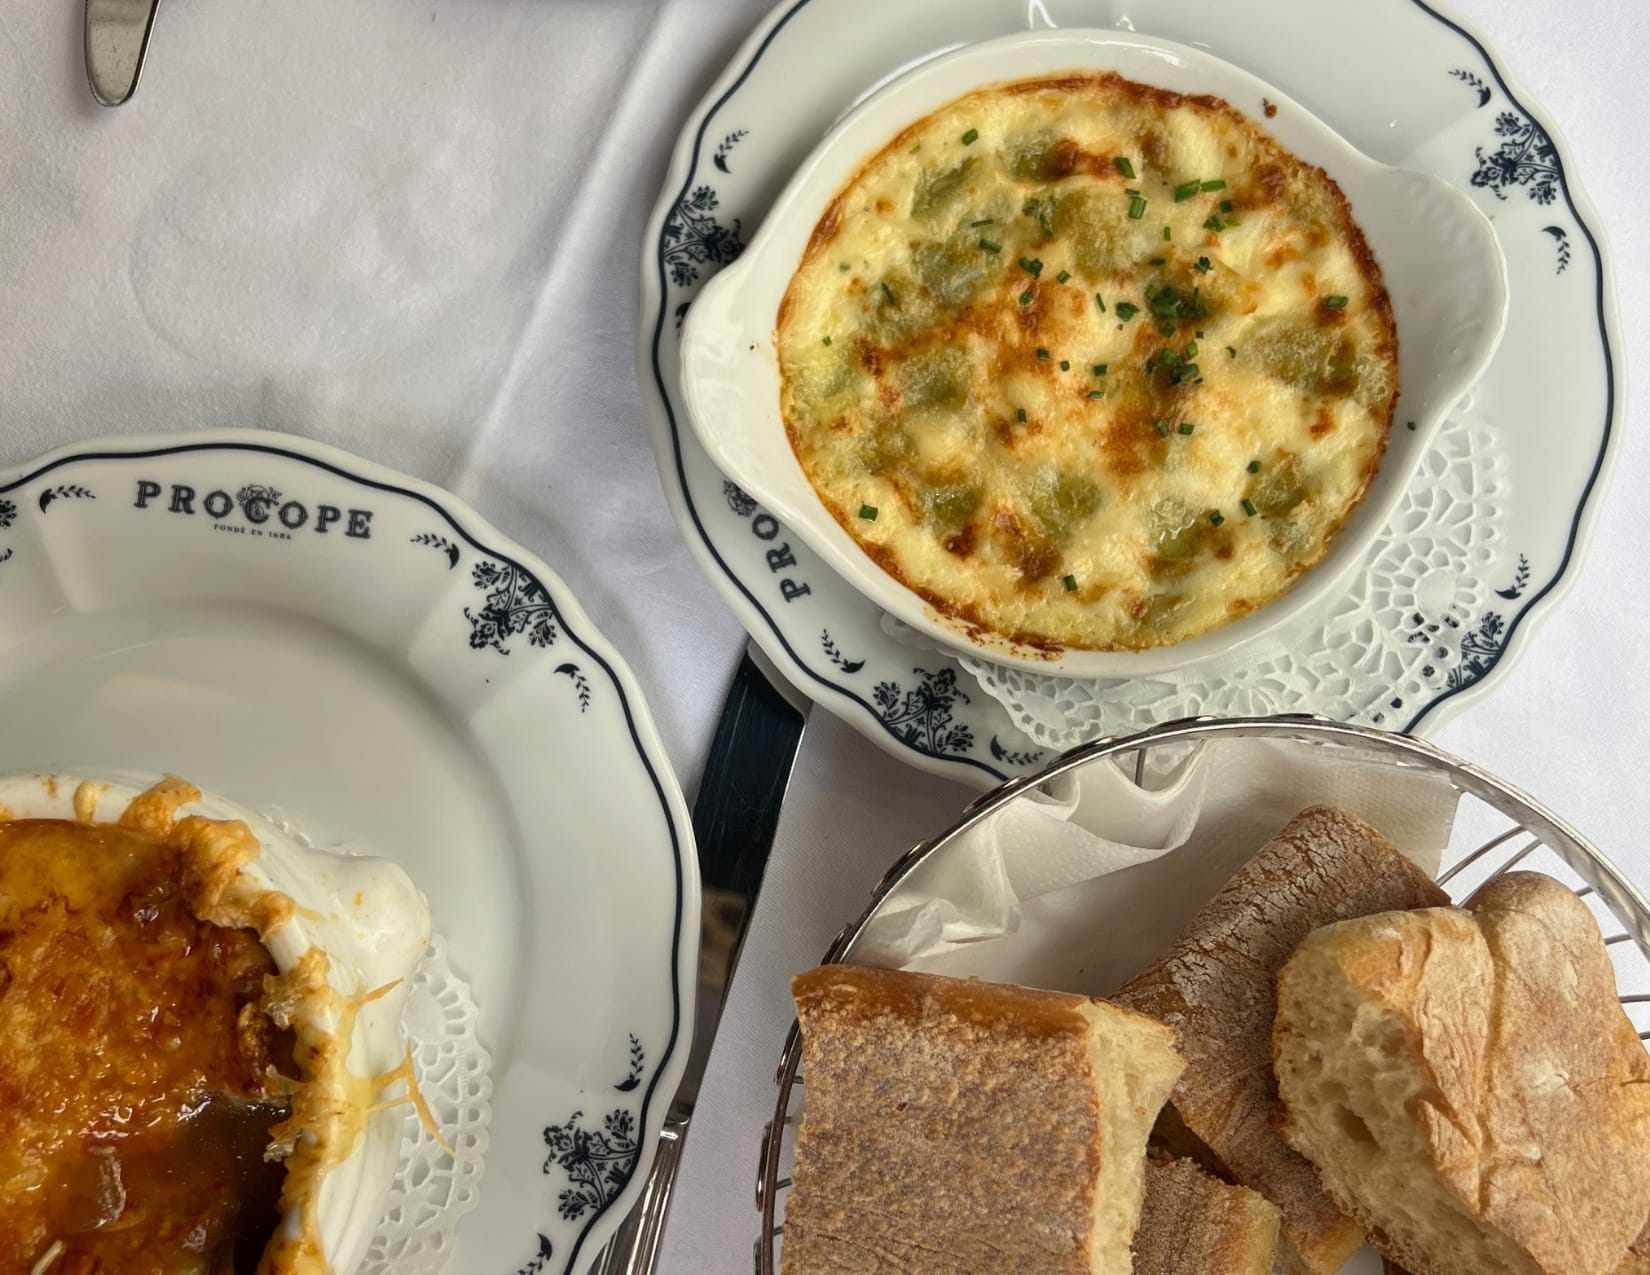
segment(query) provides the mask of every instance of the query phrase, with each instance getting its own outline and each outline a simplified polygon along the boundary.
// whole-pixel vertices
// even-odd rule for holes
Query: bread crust
[[[1147,1163],[1145,1203],[1134,1243],[1134,1275],[1270,1275],[1277,1242],[1280,1218],[1276,1207],[1252,1190],[1220,1183],[1186,1159],[1153,1160]]]
[[[1362,1229],[1327,1196],[1309,1162],[1280,1139],[1270,1121],[1277,1090],[1272,1069],[1272,1024],[1276,1007],[1274,978],[1299,943],[1323,923],[1390,910],[1448,903],[1447,897],[1422,870],[1365,823],[1341,811],[1315,806],[1298,815],[1235,874],[1159,960],[1127,985],[1114,999],[1175,1028],[1188,1064],[1170,1100],[1182,1122],[1216,1157],[1225,1176],[1264,1195],[1281,1209],[1284,1257],[1314,1275],[1333,1275],[1363,1242]]]
[[[1539,874],[1513,872],[1488,884],[1466,906],[1367,918],[1327,927],[1312,936],[1280,974],[1276,1042],[1284,1138],[1316,1158],[1324,1182],[1336,1199],[1370,1229],[1372,1243],[1392,1262],[1415,1275],[1462,1275],[1447,1258],[1435,1225],[1402,1222],[1390,1201],[1363,1197],[1320,1130],[1322,1111],[1304,1106],[1308,1087],[1294,1077],[1301,1058],[1333,1060],[1334,1045],[1303,1025],[1316,1005],[1314,972],[1335,977],[1361,1019],[1379,1012],[1399,1039],[1382,1061],[1383,1074],[1412,1078],[1419,1097],[1405,1106],[1422,1150],[1413,1161],[1390,1139],[1357,1155],[1395,1156],[1394,1165],[1446,1203],[1510,1275],[1609,1275],[1633,1271],[1629,1249],[1650,1214],[1650,1059],[1618,1002],[1613,966],[1590,910],[1566,886]]]
[[[1182,1066],[1171,1031],[1146,1017],[1080,996],[863,967],[826,966],[798,976],[792,984],[802,1033],[806,1098],[781,1251],[783,1275],[897,1271],[904,1275],[1127,1274],[1127,1242],[1138,1219],[1146,1133]],[[1133,1146],[1116,1143],[1105,1110],[1121,1095],[1138,1133]],[[1102,1170],[1131,1160],[1132,1200],[1107,1197]],[[1094,1060],[1097,1033],[1111,1041],[1120,1064],[1102,1075]],[[1102,1247],[1121,1254],[1121,1266],[1099,1264]]]

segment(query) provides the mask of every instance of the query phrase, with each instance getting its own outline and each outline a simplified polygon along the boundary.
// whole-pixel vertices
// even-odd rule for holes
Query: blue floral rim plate
[[[637,1195],[687,1054],[700,905],[689,817],[634,678],[552,571],[446,493],[313,442],[266,433],[227,431],[192,436],[98,441],[57,451],[0,479],[0,772],[178,774],[322,846],[346,847],[397,861],[428,899],[432,928],[479,1010],[474,1029],[491,1067],[470,1084],[479,1109],[488,1084],[492,1119],[445,1130],[460,1159],[480,1164],[423,1217],[379,1224],[444,1234],[439,1243],[418,1243],[421,1270],[571,1272],[589,1263]]]
[[[751,633],[787,676],[886,750],[927,769],[982,786],[1034,769],[1070,740],[1069,721],[1048,720],[1080,709],[1096,731],[1157,720],[1152,705],[1194,698],[1203,712],[1316,712],[1408,731],[1435,724],[1486,688],[1522,645],[1528,621],[1555,602],[1583,551],[1614,450],[1620,404],[1614,289],[1601,239],[1562,142],[1474,33],[1423,0],[1374,0],[1355,9],[1279,0],[1256,12],[1096,0],[922,0],[789,0],[770,13],[688,121],[645,237],[638,369],[666,494],[692,552]],[[1454,451],[1433,459],[1437,490],[1399,519],[1474,524],[1483,534],[1441,535],[1395,565],[1377,606],[1303,639],[1323,657],[1300,667],[1240,668],[1167,698],[1138,683],[1066,687],[1012,683],[913,642],[774,517],[716,469],[686,424],[678,376],[680,324],[703,282],[739,256],[779,189],[842,112],[899,72],[949,49],[1037,26],[1117,27],[1198,46],[1279,86],[1366,154],[1382,162],[1438,175],[1464,191],[1492,218],[1507,265],[1511,307],[1501,350],[1467,402],[1451,418]],[[1489,467],[1451,482],[1476,454]],[[1259,114],[1264,103],[1234,103]]]

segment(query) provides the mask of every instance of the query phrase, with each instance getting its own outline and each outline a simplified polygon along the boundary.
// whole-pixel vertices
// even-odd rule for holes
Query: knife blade
[[[810,703],[790,686],[751,641],[737,669],[718,724],[692,815],[703,893],[695,1020],[685,1073],[668,1111],[642,1195],[592,1269],[592,1275],[647,1275],[655,1269],[672,1188],[721,1014],[760,888]]]
[[[95,99],[103,106],[117,106],[129,100],[136,88],[146,54],[159,0],[84,0],[84,52],[89,86]]]

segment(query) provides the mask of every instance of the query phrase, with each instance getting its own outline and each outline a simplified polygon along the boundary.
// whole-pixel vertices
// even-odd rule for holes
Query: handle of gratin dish
[[[1505,328],[1508,300],[1506,264],[1490,220],[1466,194],[1429,173],[1387,169],[1380,180],[1384,189],[1380,198],[1354,198],[1354,208],[1374,245],[1405,241],[1406,252],[1382,254],[1381,264],[1394,300],[1401,363],[1408,393],[1424,392],[1428,400],[1447,407],[1477,382],[1491,359]]]

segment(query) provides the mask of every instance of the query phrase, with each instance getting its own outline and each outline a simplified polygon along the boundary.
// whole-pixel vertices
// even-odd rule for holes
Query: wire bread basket
[[[1310,718],[1194,719],[1165,725],[1131,736],[1099,741],[1067,752],[1039,774],[1014,779],[973,802],[952,827],[907,852],[884,876],[863,913],[843,930],[824,957],[826,963],[853,961],[857,943],[881,905],[911,873],[1008,804],[1050,780],[1101,762],[1131,768],[1136,781],[1186,754],[1195,744],[1220,737],[1240,737],[1306,743],[1445,777],[1460,796],[1453,836],[1437,881],[1460,904],[1486,882],[1514,868],[1542,872],[1568,885],[1593,911],[1614,960],[1621,1002],[1644,1039],[1650,1038],[1650,903],[1598,849],[1565,821],[1511,785],[1422,741],[1369,728]],[[756,1191],[760,1228],[754,1249],[756,1275],[778,1272],[794,1143],[805,1100],[800,1031],[793,1021],[779,1062],[774,1116],[763,1131]]]

